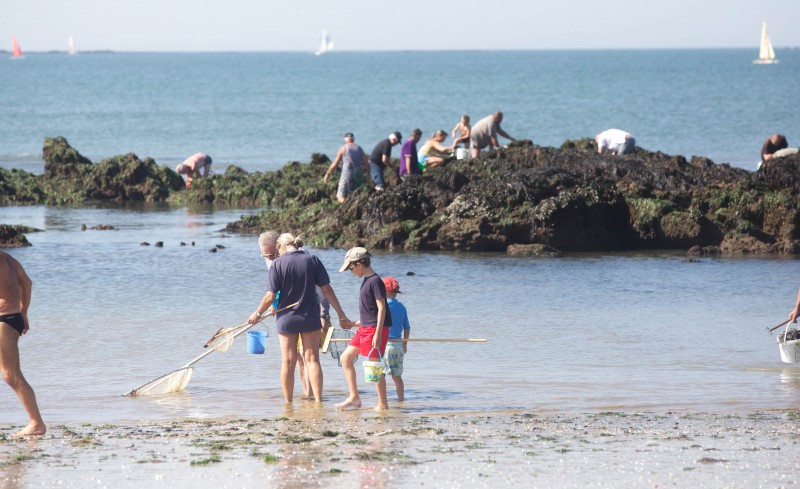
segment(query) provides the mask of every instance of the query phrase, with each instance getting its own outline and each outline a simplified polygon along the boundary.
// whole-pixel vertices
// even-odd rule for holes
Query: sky
[[[774,47],[800,47],[800,0],[406,0],[399,2],[380,0],[32,0],[5,1],[0,14],[0,49],[10,50],[12,36],[16,36],[24,51],[66,50],[68,35],[74,37],[78,50],[157,51],[313,51],[319,43],[322,29],[328,29],[338,51],[553,49],[623,49],[758,47],[762,22],[766,20]]]

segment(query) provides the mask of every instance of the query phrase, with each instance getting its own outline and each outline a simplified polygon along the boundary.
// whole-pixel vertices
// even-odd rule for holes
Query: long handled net
[[[329,344],[326,350],[323,345],[323,353],[330,353],[331,357],[337,361],[337,365],[341,367],[341,362],[340,358],[346,349],[354,334],[353,330],[348,330],[337,328],[331,328],[329,332],[330,339],[326,338]]]
[[[204,344],[204,348],[210,347],[217,351],[223,352],[227,351],[232,346],[234,338],[239,335],[237,332],[244,328],[250,329],[248,328],[254,325],[248,323],[244,323],[233,327],[221,328]],[[272,312],[261,316],[259,322],[268,317],[272,316],[296,306],[300,303],[299,302],[295,302]]]
[[[192,366],[203,358],[216,351],[226,351],[218,348],[211,348],[192,360],[182,367],[167,374],[161,376],[122,395],[128,397],[163,394],[178,392],[184,389],[191,379],[193,369]],[[217,338],[225,337],[224,343],[219,344],[230,346],[236,337],[246,332],[253,326],[265,318],[276,314],[281,311],[297,305],[298,302],[268,314],[262,315],[256,323],[243,325],[232,328],[221,328],[206,344],[207,346]]]

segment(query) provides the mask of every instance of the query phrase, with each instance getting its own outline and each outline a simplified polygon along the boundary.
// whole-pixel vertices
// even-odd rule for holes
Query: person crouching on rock
[[[208,176],[212,162],[212,158],[208,155],[204,153],[196,153],[188,158],[176,167],[176,172],[180,175],[186,175],[186,190],[190,189],[193,179],[201,177],[200,171],[202,170],[202,177]]]
[[[618,156],[631,153],[633,152],[635,145],[635,139],[631,134],[625,131],[617,129],[609,129],[596,135],[595,140],[597,147],[598,155],[607,151]]]

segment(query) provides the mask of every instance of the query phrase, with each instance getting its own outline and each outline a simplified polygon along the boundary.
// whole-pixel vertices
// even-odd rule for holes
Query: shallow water
[[[775,340],[764,331],[784,319],[795,300],[800,260],[771,258],[706,259],[686,264],[678,253],[634,253],[538,259],[491,254],[425,253],[376,253],[375,267],[379,274],[397,276],[403,292],[400,298],[409,310],[413,338],[488,338],[488,343],[412,343],[405,361],[406,403],[393,402],[393,387],[389,381],[391,407],[410,413],[512,409],[555,411],[790,408],[800,403],[800,368],[780,362]],[[268,321],[267,354],[247,354],[244,336],[227,352],[215,352],[199,362],[185,392],[157,397],[125,398],[120,394],[180,367],[205,351],[201,346],[219,327],[243,324],[264,293],[266,271],[254,236],[227,235],[220,230],[247,211],[188,209],[67,209],[36,207],[0,208],[0,222],[28,224],[46,231],[27,235],[33,246],[9,251],[24,264],[34,283],[30,334],[21,340],[24,373],[36,391],[45,419],[51,422],[95,422],[184,417],[271,416],[285,412],[279,381],[279,354],[273,319]],[[333,286],[348,315],[357,316],[358,279],[338,271],[344,250],[314,250],[329,270]],[[338,402],[347,394],[343,373],[330,356],[322,355],[326,403]],[[10,389],[0,389],[0,423],[21,423],[25,416]],[[376,402],[373,387],[360,383],[366,407]],[[117,231],[80,231],[82,225],[111,224]],[[164,247],[140,246],[142,242],[164,241]],[[226,247],[213,254],[207,251],[219,243]]]

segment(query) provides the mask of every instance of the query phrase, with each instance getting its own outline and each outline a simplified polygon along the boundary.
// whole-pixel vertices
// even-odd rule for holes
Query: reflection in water
[[[794,368],[783,368],[780,374],[781,387],[788,395],[795,406],[800,404],[800,369]]]

